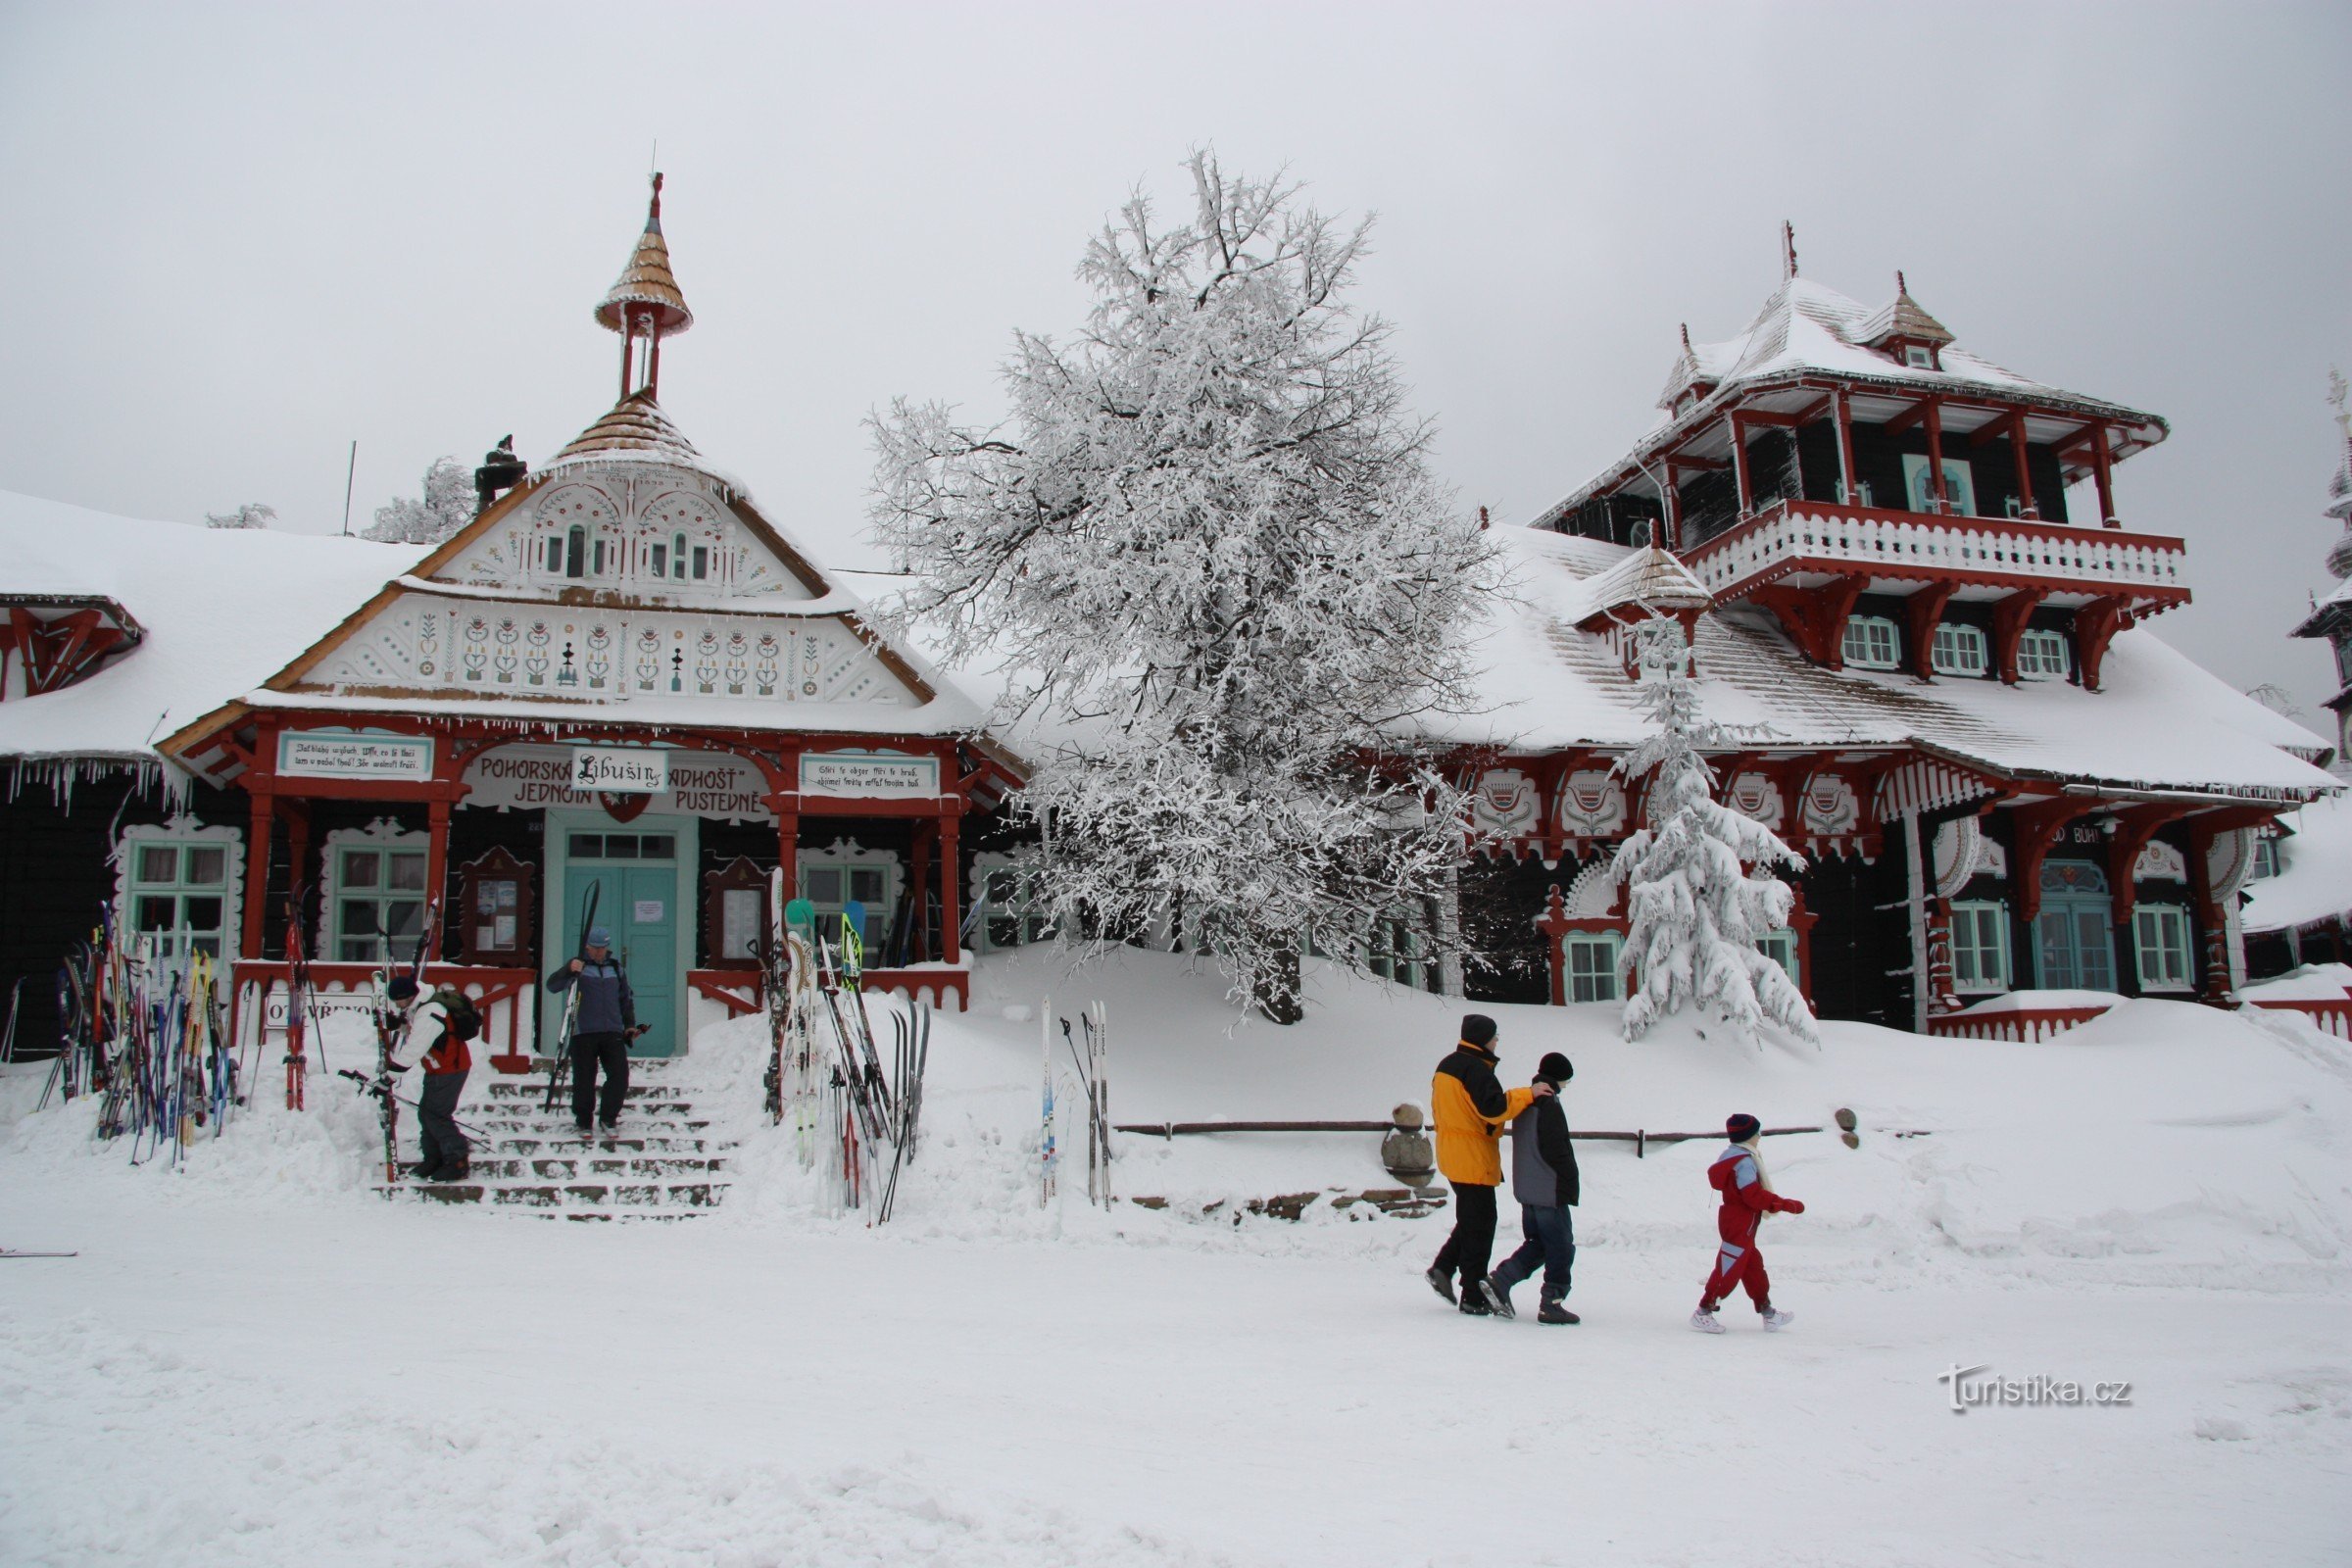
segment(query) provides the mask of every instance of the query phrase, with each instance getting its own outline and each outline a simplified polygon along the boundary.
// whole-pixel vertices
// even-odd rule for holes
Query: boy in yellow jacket
[[[1488,1278],[1496,1223],[1496,1190],[1502,1178],[1497,1141],[1502,1128],[1532,1103],[1536,1094],[1550,1094],[1548,1085],[1503,1091],[1494,1074],[1496,1026],[1493,1018],[1473,1013],[1463,1017],[1459,1046],[1441,1062],[1433,1079],[1432,1100],[1439,1169],[1452,1187],[1456,1222],[1426,1277],[1434,1290],[1448,1301],[1455,1302],[1454,1276],[1460,1275],[1459,1310],[1465,1314],[1514,1316],[1507,1296]]]

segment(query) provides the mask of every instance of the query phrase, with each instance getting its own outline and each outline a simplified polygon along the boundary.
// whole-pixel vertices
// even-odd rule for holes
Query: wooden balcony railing
[[[2080,591],[2154,608],[2186,601],[2185,547],[2180,538],[2011,519],[1911,513],[1808,501],[1783,502],[1684,553],[1685,564],[1719,600],[1737,599],[1749,590],[1799,572]]]

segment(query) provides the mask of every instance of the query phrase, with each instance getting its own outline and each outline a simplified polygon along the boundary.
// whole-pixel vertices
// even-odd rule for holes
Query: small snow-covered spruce
[[[452,536],[473,517],[476,498],[472,475],[452,457],[437,458],[422,476],[422,500],[399,496],[375,511],[373,523],[363,531],[363,537],[370,541],[403,544],[437,544]]]
[[[946,407],[899,402],[874,417],[876,537],[916,583],[899,609],[956,662],[1001,663],[1011,678],[998,719],[1027,727],[1034,773],[1023,806],[1044,827],[1042,895],[1089,954],[1176,914],[1188,939],[1215,954],[1242,1001],[1286,1023],[1300,1015],[1299,948],[1307,933],[1344,962],[1391,916],[1413,918],[1445,895],[1462,853],[1465,798],[1415,735],[1430,715],[1470,707],[1463,633],[1471,605],[1495,579],[1495,551],[1428,471],[1429,426],[1408,412],[1384,322],[1345,302],[1369,223],[1343,228],[1302,203],[1298,185],[1226,176],[1210,154],[1191,158],[1192,221],[1163,227],[1138,192],[1089,245],[1078,270],[1096,300],[1083,328],[1066,341],[1021,332],[1002,372],[1010,416],[995,429],[960,426]]]
[[[215,529],[263,529],[271,526],[278,514],[272,507],[259,503],[245,503],[231,513],[218,514],[206,513],[205,517],[207,527]]]
[[[1620,959],[1622,973],[1639,976],[1640,987],[1628,1000],[1621,1029],[1626,1040],[1640,1039],[1657,1020],[1692,1003],[1752,1039],[1766,1020],[1818,1045],[1819,1031],[1795,984],[1756,943],[1788,921],[1794,894],[1768,866],[1801,870],[1804,861],[1766,826],[1712,799],[1712,771],[1698,749],[1721,738],[1701,717],[1683,627],[1672,618],[1654,617],[1636,628],[1642,705],[1659,729],[1629,753],[1618,765],[1629,780],[1650,772],[1644,827],[1626,838],[1611,862],[1614,880],[1629,887],[1630,933]]]

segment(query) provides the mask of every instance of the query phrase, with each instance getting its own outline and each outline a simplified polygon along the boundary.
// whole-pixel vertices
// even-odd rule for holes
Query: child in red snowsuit
[[[1757,1118],[1741,1112],[1726,1121],[1731,1144],[1708,1168],[1709,1184],[1723,1196],[1718,1215],[1719,1252],[1690,1324],[1694,1329],[1710,1333],[1726,1332],[1715,1311],[1736,1286],[1744,1288],[1768,1330],[1779,1331],[1792,1321],[1793,1314],[1774,1309],[1770,1303],[1769,1280],[1754,1242],[1760,1219],[1767,1212],[1803,1213],[1804,1203],[1778,1196],[1770,1187],[1756,1148],[1761,1129]]]

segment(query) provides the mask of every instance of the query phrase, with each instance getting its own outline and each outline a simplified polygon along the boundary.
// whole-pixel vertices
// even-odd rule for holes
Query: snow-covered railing
[[[2316,1027],[2340,1039],[2352,1040],[2352,997],[2338,1000],[2309,999],[2268,999],[2256,997],[2247,999],[2248,1004],[2276,1010],[2289,1010],[2301,1013]]]
[[[472,1000],[482,1015],[483,1025],[475,1053],[514,1058],[527,1055],[535,1031],[535,994],[540,976],[532,969],[427,963],[423,976],[426,986],[454,985]],[[265,1048],[285,1043],[290,1009],[289,965],[282,961],[239,959],[233,969],[234,1039],[257,1038]],[[374,1003],[373,965],[354,962],[313,962],[308,967],[309,994],[305,1010],[305,1032],[310,1038],[309,1054],[317,1057],[317,1031],[324,1016],[343,1012],[368,1018]]]
[[[942,1010],[963,1011],[968,1005],[969,970],[961,966],[924,963],[900,967],[863,969],[859,977],[859,989],[871,997],[898,995]],[[690,970],[688,984],[698,994],[721,1004],[731,1018],[757,1011],[763,1006],[764,982],[760,970]]]
[[[2094,997],[2079,992],[2010,993],[1960,1011],[1930,1016],[1927,1030],[1932,1037],[2038,1044],[2100,1016],[2122,999],[2118,997]]]
[[[2185,546],[2180,538],[1998,518],[1931,514],[1811,502],[1784,502],[1685,553],[1684,564],[1717,599],[1736,598],[1747,587],[1802,566],[1888,577],[1933,576],[2025,583],[2056,580],[2140,596],[2185,597]]]

